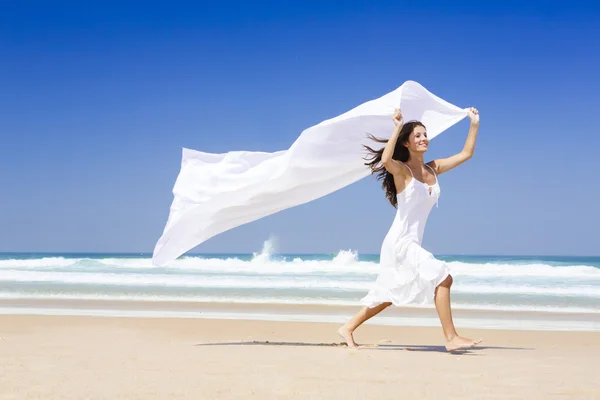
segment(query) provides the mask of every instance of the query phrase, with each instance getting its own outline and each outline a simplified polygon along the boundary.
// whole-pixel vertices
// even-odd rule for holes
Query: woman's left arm
[[[448,171],[460,165],[468,160],[473,156],[475,148],[479,127],[479,114],[477,109],[471,107],[468,112],[468,115],[471,121],[469,132],[463,150],[459,153],[447,158],[434,160],[428,164],[435,170],[438,175]]]

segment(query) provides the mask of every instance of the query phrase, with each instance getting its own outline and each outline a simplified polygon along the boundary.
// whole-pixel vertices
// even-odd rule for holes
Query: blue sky
[[[598,255],[599,189],[597,183],[599,136],[600,7],[591,3],[445,2],[358,1],[354,2],[276,1],[195,3],[55,2],[3,1],[0,10],[0,251],[44,251],[151,252],[166,222],[183,146],[210,152],[237,150],[275,151],[287,148],[304,129],[396,88],[406,80],[416,80],[436,94],[461,107],[477,106],[481,114],[481,129],[475,157],[460,168],[440,177],[442,196],[428,223],[423,245],[436,254],[525,254]],[[377,253],[394,214],[375,178],[368,178],[317,201],[284,211],[219,235],[194,249],[198,252],[259,252],[264,240],[274,235],[279,252],[334,252],[351,248],[363,253]],[[429,158],[448,156],[461,149],[469,126],[466,120],[432,141]]]

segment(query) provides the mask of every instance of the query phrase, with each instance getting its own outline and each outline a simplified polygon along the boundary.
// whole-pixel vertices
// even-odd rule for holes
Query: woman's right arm
[[[395,128],[383,151],[381,161],[386,170],[393,175],[403,174],[407,168],[404,168],[399,161],[393,159],[393,155],[400,132],[403,126],[403,118],[401,112],[397,108],[392,118],[395,124]]]

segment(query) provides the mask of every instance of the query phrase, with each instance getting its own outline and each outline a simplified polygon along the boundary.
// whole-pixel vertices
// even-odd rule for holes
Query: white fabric
[[[378,98],[364,103],[336,117],[324,121],[303,131],[289,149],[272,153],[236,151],[223,154],[205,153],[183,148],[181,169],[173,189],[174,198],[166,226],[154,249],[153,260],[154,265],[165,265],[206,240],[225,231],[275,213],[319,198],[353,183],[369,175],[370,171],[365,165],[363,144],[373,144],[366,136],[369,132],[378,137],[389,138],[393,130],[392,114],[397,107],[401,108],[405,121],[418,120],[424,122],[430,140],[468,115],[466,111],[436,96],[414,81],[407,81],[396,89]]]
[[[449,274],[448,264],[434,258],[432,254],[421,247],[422,240],[426,222],[433,205],[437,203],[441,192],[437,177],[434,185],[429,185],[417,180],[413,177],[402,192],[397,195],[398,206],[394,220],[382,244],[380,256],[380,270],[378,278],[369,292],[361,301],[364,306],[373,307],[385,302],[390,302],[396,305],[416,304],[421,305],[431,304],[433,300],[435,289]]]

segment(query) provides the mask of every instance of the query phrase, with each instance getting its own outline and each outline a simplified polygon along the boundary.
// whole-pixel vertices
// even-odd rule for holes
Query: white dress
[[[415,179],[411,171],[412,179],[402,192],[397,194],[397,211],[392,225],[383,242],[380,255],[380,269],[379,276],[369,292],[360,302],[369,307],[374,307],[382,303],[390,302],[394,305],[404,305],[411,304],[424,305],[433,303],[435,288],[446,279],[449,274],[449,269],[446,263],[435,258],[432,254],[421,247],[424,230],[426,222],[433,205],[437,203],[440,193],[438,178],[430,167],[436,178],[435,185],[429,185]]]

